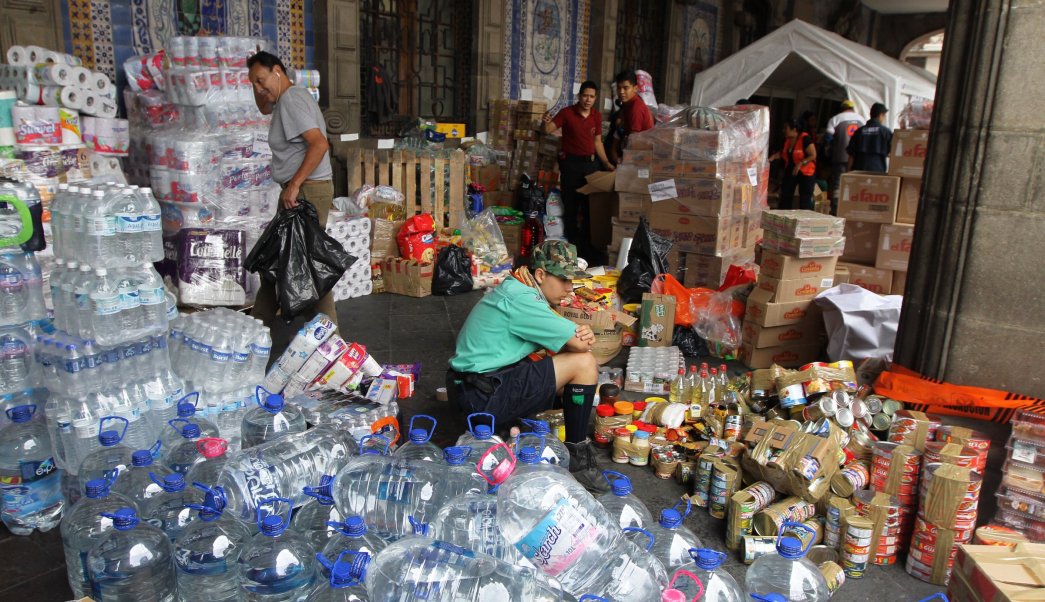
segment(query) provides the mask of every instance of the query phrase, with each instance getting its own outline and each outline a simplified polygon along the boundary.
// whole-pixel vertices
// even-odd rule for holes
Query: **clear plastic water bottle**
[[[693,562],[683,565],[679,570],[688,572],[695,576],[703,586],[704,593],[701,599],[710,602],[743,602],[747,599],[743,589],[731,575],[720,567],[726,559],[726,553],[706,548],[701,548],[688,551]],[[697,595],[696,586],[692,581],[682,580],[674,587],[686,595],[687,600]]]
[[[10,256],[4,254],[0,259],[0,325],[15,325],[24,323],[28,320],[29,292],[25,276],[13,263],[7,260]]]
[[[38,367],[34,361],[33,338],[26,330],[16,326],[0,327],[0,394],[15,393],[38,385]]]
[[[148,187],[138,189],[140,218],[142,224],[141,251],[144,261],[155,263],[164,260],[162,233],[161,208],[153,194],[152,189]]]
[[[549,463],[542,458],[541,450],[545,447],[543,436],[529,434],[525,437],[535,444],[517,447],[517,463],[511,477],[514,478],[520,475],[535,471],[558,471],[565,474],[570,474],[559,465]],[[520,437],[516,444],[519,445],[524,437]]]
[[[628,477],[618,472],[607,470],[602,473],[610,486],[610,491],[596,498],[607,511],[619,524],[621,528],[636,527],[643,529],[649,529],[654,523],[652,516],[645,504],[633,494],[633,487]]]
[[[154,464],[153,451],[146,449],[133,451],[131,461],[131,467],[112,484],[111,488],[113,492],[122,495],[134,503],[135,507],[139,509],[143,508],[146,501],[162,493],[163,489],[160,483],[153,479],[154,474],[160,481],[172,472],[166,467]]]
[[[202,416],[198,415],[197,406],[199,399],[199,392],[194,392],[181,398],[175,405],[177,413],[177,417],[166,422],[160,433],[159,439],[160,443],[160,453],[162,457],[183,439],[181,430],[188,423],[194,423],[200,428],[200,438],[219,437],[220,432],[217,426]]]
[[[336,536],[337,530],[343,521],[343,517],[335,505],[332,495],[331,486],[333,482],[333,475],[323,475],[316,487],[309,486],[304,488],[304,493],[312,499],[299,509],[292,523],[291,528],[305,536],[316,551],[322,550],[330,538]]]
[[[117,233],[115,220],[107,210],[106,193],[101,190],[96,190],[91,193],[91,199],[83,204],[82,219],[84,234],[81,251],[81,257],[89,257],[99,266],[107,266],[112,264],[111,258]]]
[[[408,431],[408,441],[398,448],[393,454],[398,458],[417,460],[421,460],[439,463],[444,463],[443,450],[430,441],[437,424],[436,419],[428,415],[418,414],[411,418]],[[427,430],[415,425],[419,418],[427,420],[431,423],[431,428]]]
[[[105,346],[117,344],[124,337],[120,314],[122,308],[117,280],[112,276],[106,268],[97,268],[94,272],[94,280],[90,295],[91,308],[92,312],[91,323],[93,338]]]
[[[113,529],[107,532],[87,555],[87,563],[92,589],[92,597],[99,602],[131,602],[145,600],[157,602],[174,602],[176,598],[176,585],[171,542],[161,530],[141,521],[133,508],[127,507],[104,515],[113,521]]]
[[[340,554],[332,561],[321,553],[317,554],[316,558],[319,563],[329,574],[329,578],[320,582],[308,596],[307,602],[366,602],[370,599],[364,583],[366,572],[373,557],[365,552],[357,552],[345,551]]]
[[[9,530],[15,535],[30,535],[35,529],[44,532],[49,531],[61,521],[64,504],[61,488],[61,472],[54,459],[50,436],[44,422],[33,420],[37,405],[20,405],[5,411],[12,423],[0,433],[0,491],[2,495],[2,510],[0,516]]]
[[[471,448],[466,446],[452,446],[444,449],[444,459],[448,467],[448,480],[449,486],[447,496],[452,497],[469,493],[486,494],[490,486],[476,470],[475,462],[470,460],[472,453]]]
[[[126,446],[121,445],[128,424],[126,419],[118,416],[104,416],[98,423],[97,441],[100,447],[84,457],[77,474],[81,482],[85,484],[91,480],[102,479],[112,484],[132,465],[132,450]],[[122,431],[110,430],[104,430],[108,422],[124,422]]]
[[[272,343],[269,329],[259,322],[256,324],[256,333],[254,341],[251,344],[251,361],[248,375],[247,382],[254,384],[259,384],[264,382],[266,372],[271,352]]]
[[[142,221],[135,187],[129,187],[110,193],[107,197],[108,201],[107,210],[113,217],[115,224],[115,231],[114,244],[110,258],[112,267],[129,265],[142,262],[140,239],[142,235]]]
[[[171,541],[175,540],[186,527],[197,517],[191,506],[199,504],[203,496],[196,490],[188,486],[182,474],[172,473],[160,478],[153,472],[150,477],[163,491],[147,500],[141,505],[141,519],[163,531]]]
[[[166,330],[167,324],[167,292],[162,279],[151,263],[143,263],[137,268],[138,280],[138,295],[143,325],[143,328],[150,332],[155,333]]]
[[[649,561],[650,556],[624,538],[618,524],[595,499],[570,475],[557,470],[543,470],[515,476],[498,486],[498,523],[505,538],[544,574],[557,580],[565,591],[575,596],[590,593],[620,601],[656,599],[667,580],[662,567],[659,573]]]
[[[468,430],[457,439],[456,446],[468,446],[473,452],[475,458],[481,458],[488,449],[499,443],[504,443],[503,439],[495,434],[495,418],[492,414],[479,412],[467,415]],[[487,420],[489,424],[477,421],[481,418]]]
[[[497,499],[493,496],[482,494],[465,494],[450,499],[437,511],[430,524],[430,534],[435,539],[448,542],[476,552],[482,553],[513,565],[532,567],[519,551],[505,539],[500,530],[497,520]]]
[[[28,320],[41,320],[47,318],[47,310],[44,297],[43,274],[41,266],[34,253],[29,252],[20,254],[20,259],[16,258],[25,279],[29,295]]]
[[[202,503],[191,508],[198,511],[197,518],[185,528],[174,543],[174,556],[177,573],[176,578],[180,600],[206,600],[214,602],[237,602],[243,599],[243,593],[240,587],[238,564],[239,557],[252,536],[251,530],[244,524],[224,514],[225,505],[224,492],[218,487],[206,487],[199,484],[193,484],[205,493]]]
[[[808,526],[795,522],[785,521],[778,532],[777,553],[758,557],[747,570],[745,578],[745,589],[752,595],[767,596],[777,594],[792,602],[826,602],[831,596],[825,580],[816,565],[804,557],[813,541],[813,531]],[[805,530],[810,536],[804,548],[802,541],[792,533],[796,530]]]
[[[258,521],[259,533],[250,540],[238,560],[241,587],[246,593],[248,599],[256,602],[296,600],[304,599],[314,586],[316,578],[315,552],[305,538],[299,533],[288,530],[293,504],[288,498],[274,498],[264,502],[258,510],[272,509],[272,512],[259,512]],[[287,507],[285,521],[278,512],[283,504]]]
[[[99,541],[104,534],[113,528],[113,520],[107,517],[121,508],[128,507],[133,508],[135,504],[122,495],[110,492],[108,482],[98,479],[86,483],[86,495],[67,512],[60,528],[65,556],[68,582],[76,599],[92,595],[92,589],[86,560],[88,553]]]
[[[374,559],[366,573],[365,583],[371,602],[387,602],[423,599],[458,600],[482,600],[490,592],[498,592],[498,598],[503,600],[556,601],[561,599],[561,594],[539,580],[532,570],[507,564],[487,555],[474,552],[447,542],[424,538],[411,537],[393,543]]]
[[[181,426],[181,440],[171,446],[164,458],[166,465],[174,472],[186,475],[195,464],[203,462],[204,458],[197,448],[197,443],[202,437],[199,425],[190,421]],[[178,419],[170,421],[174,424]]]
[[[49,285],[54,313],[53,325],[61,331],[76,333],[76,329],[70,327],[68,321],[76,313],[70,307],[67,296],[62,292],[62,283],[67,280],[70,270],[65,260],[58,256],[54,261],[49,280]]]
[[[304,487],[317,481],[323,475],[337,473],[351,457],[358,453],[358,446],[349,434],[333,428],[321,426],[245,450],[229,458],[218,479],[228,498],[228,512],[241,520],[252,521],[256,518],[258,503],[273,496],[291,498],[295,504],[304,504],[309,498],[304,492]]]
[[[241,428],[241,449],[248,449],[266,442],[276,440],[297,433],[303,432],[308,427],[301,411],[294,406],[286,404],[282,395],[270,393],[262,387],[258,386],[255,394],[258,407],[252,409],[244,415]]]
[[[228,442],[220,438],[209,437],[196,440],[196,448],[205,460],[192,466],[186,476],[186,480],[191,483],[200,483],[208,485],[216,484],[221,471],[227,462],[229,457],[227,453],[229,448]]]
[[[322,550],[322,554],[329,558],[336,558],[345,552],[356,553],[365,553],[374,558],[389,545],[386,541],[369,531],[362,517],[358,516],[349,516],[340,523],[336,525],[335,534],[329,538]],[[325,576],[330,574],[321,568]]]
[[[659,521],[648,529],[654,538],[652,554],[659,559],[666,569],[671,573],[676,568],[690,561],[689,550],[693,548],[704,548],[703,544],[695,534],[682,524],[684,519],[691,512],[691,504],[687,499],[684,513],[677,510],[682,503],[678,502],[675,507],[663,509],[660,515]]]
[[[140,302],[138,273],[136,269],[124,267],[125,268],[113,268],[110,272],[115,282],[119,299],[119,311],[116,315],[116,321],[120,328],[119,342],[125,341],[129,338],[137,336],[143,331],[143,319]]]
[[[546,421],[527,419],[520,420],[524,425],[529,426],[533,434],[544,437],[544,447],[541,453],[543,460],[551,464],[557,465],[567,470],[569,469],[570,456],[565,444],[561,441],[552,433],[549,425]],[[526,436],[521,434],[520,437]]]
[[[82,339],[94,340],[93,317],[93,306],[91,302],[90,295],[95,283],[95,277],[91,266],[86,263],[81,263],[75,276],[70,278],[72,286],[77,315],[76,322],[78,326],[78,334]]]

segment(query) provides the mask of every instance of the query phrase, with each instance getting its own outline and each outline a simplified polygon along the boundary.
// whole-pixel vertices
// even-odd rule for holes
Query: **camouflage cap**
[[[546,240],[534,250],[532,268],[535,270],[539,268],[555,276],[568,279],[578,279],[591,277],[590,275],[580,269],[577,264],[577,252],[575,246],[561,240]]]

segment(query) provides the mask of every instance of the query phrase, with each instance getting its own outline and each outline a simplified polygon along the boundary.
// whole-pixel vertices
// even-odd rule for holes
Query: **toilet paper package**
[[[15,104],[11,110],[15,141],[16,145],[37,146],[57,145],[62,142],[61,120],[59,111],[57,107],[40,106],[30,106]]]

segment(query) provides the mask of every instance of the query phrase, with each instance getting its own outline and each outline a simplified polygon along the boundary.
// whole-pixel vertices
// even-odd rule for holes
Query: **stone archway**
[[[938,29],[915,38],[904,47],[899,56],[900,60],[925,69],[938,75],[945,33],[945,29]]]

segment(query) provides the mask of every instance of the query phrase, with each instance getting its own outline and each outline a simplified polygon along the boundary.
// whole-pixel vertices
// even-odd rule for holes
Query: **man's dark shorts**
[[[465,383],[455,384],[461,377],[451,370],[447,371],[446,386],[449,400],[466,413],[486,412],[494,415],[498,423],[506,425],[523,418],[552,408],[556,395],[556,383],[554,365],[551,357],[546,357],[534,362],[526,360],[503,369],[486,374],[494,388],[492,393],[486,394],[478,388]]]

